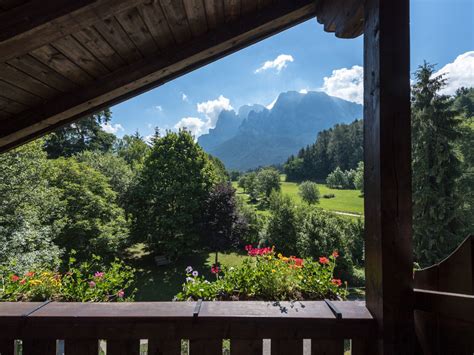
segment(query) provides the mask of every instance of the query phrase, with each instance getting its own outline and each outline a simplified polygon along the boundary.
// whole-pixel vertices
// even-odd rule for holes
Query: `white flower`
[[[199,275],[198,270],[197,272],[196,270],[192,272],[192,274],[195,278],[196,277]]]
[[[229,270],[229,271],[233,271],[236,269],[234,267],[230,267]]]
[[[194,269],[190,266],[189,266],[185,269],[186,273],[191,273],[193,270]]]
[[[194,282],[194,278],[188,277],[186,278],[186,282]]]

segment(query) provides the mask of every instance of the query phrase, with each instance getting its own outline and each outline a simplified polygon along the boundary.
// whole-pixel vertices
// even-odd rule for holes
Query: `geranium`
[[[253,246],[249,245],[245,247],[248,252],[248,255],[251,256],[260,256],[268,254],[273,252],[273,249],[268,247],[262,248],[253,248],[251,247]]]
[[[15,275],[11,275],[10,279],[11,279],[12,282],[15,282],[19,280],[20,279],[19,276]]]
[[[332,278],[331,283],[339,287],[340,286],[342,285],[342,281],[339,279],[333,279]]]
[[[213,265],[211,268],[211,273],[215,274],[219,273],[220,270],[218,265]]]
[[[320,257],[319,260],[320,263],[323,264],[329,264],[330,261],[329,260],[327,257]]]

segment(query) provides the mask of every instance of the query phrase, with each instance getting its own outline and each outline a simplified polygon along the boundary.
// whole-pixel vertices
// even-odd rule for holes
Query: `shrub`
[[[323,198],[328,199],[335,198],[335,194],[331,193],[329,194],[325,194],[324,193]]]
[[[76,260],[71,257],[68,271],[64,273],[44,269],[33,270],[21,275],[12,272],[6,268],[0,269],[0,301],[42,301],[46,300],[84,302],[102,302],[125,301],[133,300],[135,290],[131,288],[134,274],[133,269],[116,260],[106,267],[101,266],[101,257],[94,256],[91,262],[86,262],[76,265]]]
[[[241,266],[221,269],[214,265],[211,270],[217,277],[212,282],[207,280],[191,267],[186,269],[186,281],[181,292],[176,295],[175,300],[182,301],[202,299],[207,300],[270,300],[276,301],[289,300],[310,300],[347,298],[347,290],[342,287],[342,281],[334,278],[333,273],[336,265],[337,251],[328,257],[320,256],[317,262],[311,259],[303,259],[292,256],[288,257],[275,253],[274,248],[254,248],[249,245],[246,249],[250,257],[244,260]]]
[[[330,253],[334,250],[338,250],[340,255],[339,263],[336,269],[336,276],[348,279],[351,277],[353,269],[352,257],[349,245],[349,239],[348,226],[351,222],[328,212],[318,209],[308,209],[302,212],[301,222],[298,230],[297,247],[298,253],[304,257],[316,257],[320,255],[326,255]]]
[[[309,181],[305,181],[299,185],[299,194],[303,201],[308,202],[306,203],[312,204],[319,203],[320,195],[320,193],[316,183]]]

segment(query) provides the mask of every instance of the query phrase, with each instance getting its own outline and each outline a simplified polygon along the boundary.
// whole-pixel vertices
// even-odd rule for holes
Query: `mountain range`
[[[327,95],[323,92],[315,91],[304,93],[289,91],[279,95],[273,106],[269,109],[260,105],[244,105],[236,112],[232,110],[224,110],[219,114],[215,128],[209,130],[209,134],[200,135],[198,142],[206,152],[219,158],[225,165],[227,169],[244,171],[258,167],[283,163],[291,155],[297,153],[299,149],[314,142],[319,131],[329,128],[338,123],[348,123],[356,119],[362,118],[363,110],[362,105]]]

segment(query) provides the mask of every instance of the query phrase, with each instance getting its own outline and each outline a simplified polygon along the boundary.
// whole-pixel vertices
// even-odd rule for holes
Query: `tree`
[[[11,271],[22,273],[34,268],[47,266],[52,269],[58,268],[62,251],[54,244],[53,240],[58,225],[56,217],[60,211],[58,192],[48,184],[48,161],[42,148],[43,140],[38,140],[6,153],[0,154],[0,266],[8,266]]]
[[[136,186],[130,208],[133,215],[133,233],[135,240],[146,241],[155,252],[164,253],[173,259],[191,251],[196,247],[202,228],[205,202],[212,187],[217,182],[217,176],[207,154],[196,144],[192,135],[185,129],[178,132],[168,132],[162,137],[156,134],[150,152],[146,158]]]
[[[296,247],[299,221],[297,212],[293,200],[288,196],[273,190],[270,196],[270,204],[269,209],[270,215],[266,226],[265,237],[266,241],[271,245],[275,245],[275,247],[283,253],[289,255],[295,255],[296,251]]]
[[[123,209],[117,205],[117,195],[110,186],[108,178],[84,163],[77,162],[74,158],[60,158],[51,161],[51,167],[49,178],[50,185],[57,189],[60,197],[62,212],[57,218],[61,226],[55,237],[55,243],[69,253],[74,249],[77,253],[77,257],[83,260],[90,258],[94,254],[107,257],[113,257],[126,245],[129,232]]]
[[[271,168],[266,168],[261,170],[257,174],[256,179],[256,183],[257,189],[259,193],[264,195],[268,199],[273,190],[280,191],[280,176],[279,172],[275,169]]]
[[[105,152],[111,150],[116,139],[115,135],[104,131],[101,125],[110,122],[111,116],[111,111],[108,109],[81,119],[64,127],[59,128],[47,136],[44,142],[46,151],[49,158],[68,157],[84,151],[98,151]]]
[[[124,159],[110,152],[103,153],[95,151],[84,151],[75,156],[76,160],[86,164],[95,170],[98,171],[106,177],[112,189],[117,193],[119,202],[122,207],[126,205],[127,195],[134,176],[131,168]]]
[[[335,250],[339,252],[339,257],[336,272],[338,276],[347,280],[352,275],[353,265],[348,236],[352,234],[350,223],[332,213],[315,208],[307,208],[301,212],[300,225],[297,238],[297,248],[298,254],[302,257],[311,257],[316,259],[321,256],[330,255]]]
[[[461,231],[460,210],[461,200],[456,187],[461,176],[461,163],[455,150],[455,145],[460,136],[459,129],[460,120],[456,118],[457,112],[452,109],[453,99],[440,94],[440,90],[445,86],[445,79],[441,76],[434,77],[434,66],[426,63],[416,70],[416,82],[412,89],[412,133],[413,195],[413,220],[415,255],[418,262],[424,266],[438,261],[450,254],[463,238]]]
[[[305,181],[299,185],[299,194],[303,201],[304,201],[311,205],[312,204],[319,203],[320,195],[320,193],[317,184],[313,182],[309,181]]]
[[[238,236],[234,230],[235,226],[239,219],[237,208],[237,203],[235,195],[235,190],[229,182],[224,182],[213,186],[206,200],[205,212],[204,233],[207,234],[207,243],[216,253],[215,264],[218,265],[218,252],[238,245]]]
[[[348,185],[347,175],[338,167],[334,170],[334,171],[329,174],[326,180],[326,184],[331,188],[339,189],[343,189],[347,187]]]
[[[125,135],[120,139],[116,142],[115,149],[118,155],[122,158],[129,164],[133,171],[140,170],[144,162],[146,157],[150,150],[150,146],[146,143],[143,137],[137,132],[132,135]]]
[[[364,191],[364,162],[362,161],[360,161],[355,172],[354,181],[354,185],[356,189],[360,190],[363,195]]]

